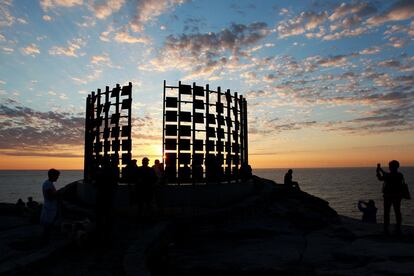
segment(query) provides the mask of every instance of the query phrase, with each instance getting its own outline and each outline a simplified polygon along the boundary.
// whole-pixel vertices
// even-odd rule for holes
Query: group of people
[[[379,181],[383,181],[383,185],[382,189],[384,206],[384,233],[389,236],[390,232],[389,230],[390,220],[390,215],[391,207],[393,207],[396,219],[395,234],[400,235],[401,233],[402,216],[401,211],[401,203],[402,199],[410,199],[411,197],[406,183],[403,174],[398,171],[400,164],[396,159],[389,162],[389,172],[387,172],[382,169],[380,164],[377,164],[376,175]],[[370,223],[376,223],[377,208],[373,199],[366,202],[360,200],[358,203],[358,208],[363,214],[362,221]]]
[[[411,197],[406,183],[403,174],[398,171],[400,164],[396,159],[389,162],[389,172],[387,172],[382,169],[380,164],[377,164],[376,175],[379,181],[383,181],[382,194],[383,192],[384,212],[384,233],[389,236],[390,232],[389,230],[390,220],[390,215],[391,207],[393,207],[396,219],[395,234],[400,235],[401,233],[402,216],[401,211],[401,203],[402,199],[410,199]],[[357,207],[362,213],[362,221],[369,223],[377,223],[377,208],[374,200],[363,201],[359,199]],[[289,169],[284,178],[284,183],[288,188],[299,189],[299,183],[293,180],[293,170]]]
[[[155,160],[154,164],[151,168],[149,165],[149,160],[146,156],[142,160],[142,165],[138,167],[137,164],[137,160],[133,159],[127,165],[124,170],[124,181],[128,183],[128,184],[131,189],[131,201],[138,206],[137,207],[138,215],[142,215],[145,212],[151,212],[154,201],[155,190],[156,186],[164,181],[163,175],[164,175],[163,165],[159,160]]]

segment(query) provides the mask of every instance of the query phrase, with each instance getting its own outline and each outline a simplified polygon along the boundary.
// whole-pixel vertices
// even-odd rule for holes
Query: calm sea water
[[[375,168],[328,168],[326,169],[295,169],[293,174],[294,180],[299,182],[301,189],[311,194],[324,199],[328,201],[333,208],[340,214],[360,219],[361,215],[357,207],[357,201],[361,199],[364,200],[374,199],[378,208],[378,218],[380,222],[383,213],[381,188],[382,183],[377,180],[375,174]],[[47,177],[47,171],[0,171],[0,202],[16,202],[19,197],[26,201],[28,196],[32,196],[36,201],[42,201],[41,185]],[[282,183],[286,169],[254,169],[254,173],[258,176],[276,181],[278,183]],[[60,177],[55,186],[60,188],[69,183],[83,178],[83,172],[79,170],[71,170],[69,171],[61,171]],[[414,225],[414,200],[403,200],[402,204],[403,220],[404,224]],[[404,175],[413,196],[414,194],[414,167],[405,167],[400,170]]]
[[[332,168],[310,169],[293,169],[293,179],[298,182],[302,190],[316,196],[327,200],[331,206],[340,214],[355,218],[361,218],[361,214],[357,207],[358,200],[366,200],[373,199],[376,203],[378,210],[377,217],[378,221],[382,221],[383,212],[381,187],[382,189],[382,182],[378,181],[376,177],[375,167],[373,168]],[[258,176],[276,181],[278,183],[283,183],[283,179],[287,169],[255,169],[254,173]],[[403,215],[403,224],[414,225],[414,199],[410,200],[403,200],[401,208]],[[412,196],[414,196],[414,167],[404,167],[399,170],[403,173],[408,185]],[[390,220],[395,221],[392,215]]]
[[[18,198],[22,198],[26,203],[27,197],[32,196],[35,201],[43,201],[41,186],[47,178],[47,171],[35,170],[0,170],[0,202],[16,202]],[[74,181],[83,179],[83,171],[77,170],[62,170],[58,180],[55,184],[56,190]]]

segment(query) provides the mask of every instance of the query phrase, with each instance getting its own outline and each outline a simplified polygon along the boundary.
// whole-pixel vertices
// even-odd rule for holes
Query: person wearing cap
[[[137,172],[136,198],[138,206],[138,215],[142,215],[146,211],[151,211],[151,206],[154,196],[155,190],[155,186],[157,182],[157,177],[154,169],[148,166],[149,160],[146,156],[142,160],[142,166],[138,167]]]

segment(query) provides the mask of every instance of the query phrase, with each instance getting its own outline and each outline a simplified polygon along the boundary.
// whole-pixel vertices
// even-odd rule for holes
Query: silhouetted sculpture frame
[[[84,176],[84,181],[91,181],[94,177],[94,172],[97,166],[104,157],[109,157],[114,165],[116,163],[118,170],[118,176],[122,167],[130,162],[131,158],[132,144],[131,134],[132,130],[131,110],[132,106],[132,82],[125,86],[121,87],[118,83],[111,91],[107,85],[105,91],[98,89],[87,96],[86,101],[85,131]]]
[[[216,91],[210,89],[208,84],[204,87],[195,84],[186,85],[179,82],[177,86],[169,86],[164,80],[163,95],[163,159],[165,166],[165,172],[168,182],[180,184],[184,182],[193,184],[201,182],[210,183],[208,182],[239,181],[239,169],[242,164],[248,164],[248,134],[247,111],[247,100],[236,92],[232,94],[228,88],[224,93],[219,86]]]

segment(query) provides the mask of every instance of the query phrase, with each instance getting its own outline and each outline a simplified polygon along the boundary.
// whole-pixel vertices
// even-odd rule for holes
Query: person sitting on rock
[[[24,202],[20,197],[16,203],[16,206],[21,207],[21,208],[25,207],[25,203]]]
[[[33,197],[28,197],[28,202],[27,200],[26,206],[30,209],[36,209],[39,205],[39,203],[38,202],[33,200]]]
[[[15,205],[16,205],[18,212],[20,215],[24,214],[25,210],[25,205],[24,201],[20,198],[19,198]]]
[[[291,169],[290,168],[286,174],[285,173],[284,179],[284,183],[287,187],[292,188],[300,189],[299,186],[298,182],[293,181],[293,170]]]
[[[358,203],[358,209],[363,213],[362,220],[364,222],[368,223],[372,223],[376,224],[377,222],[376,218],[377,210],[375,203],[373,200],[369,200],[368,202],[365,202],[361,200]]]

